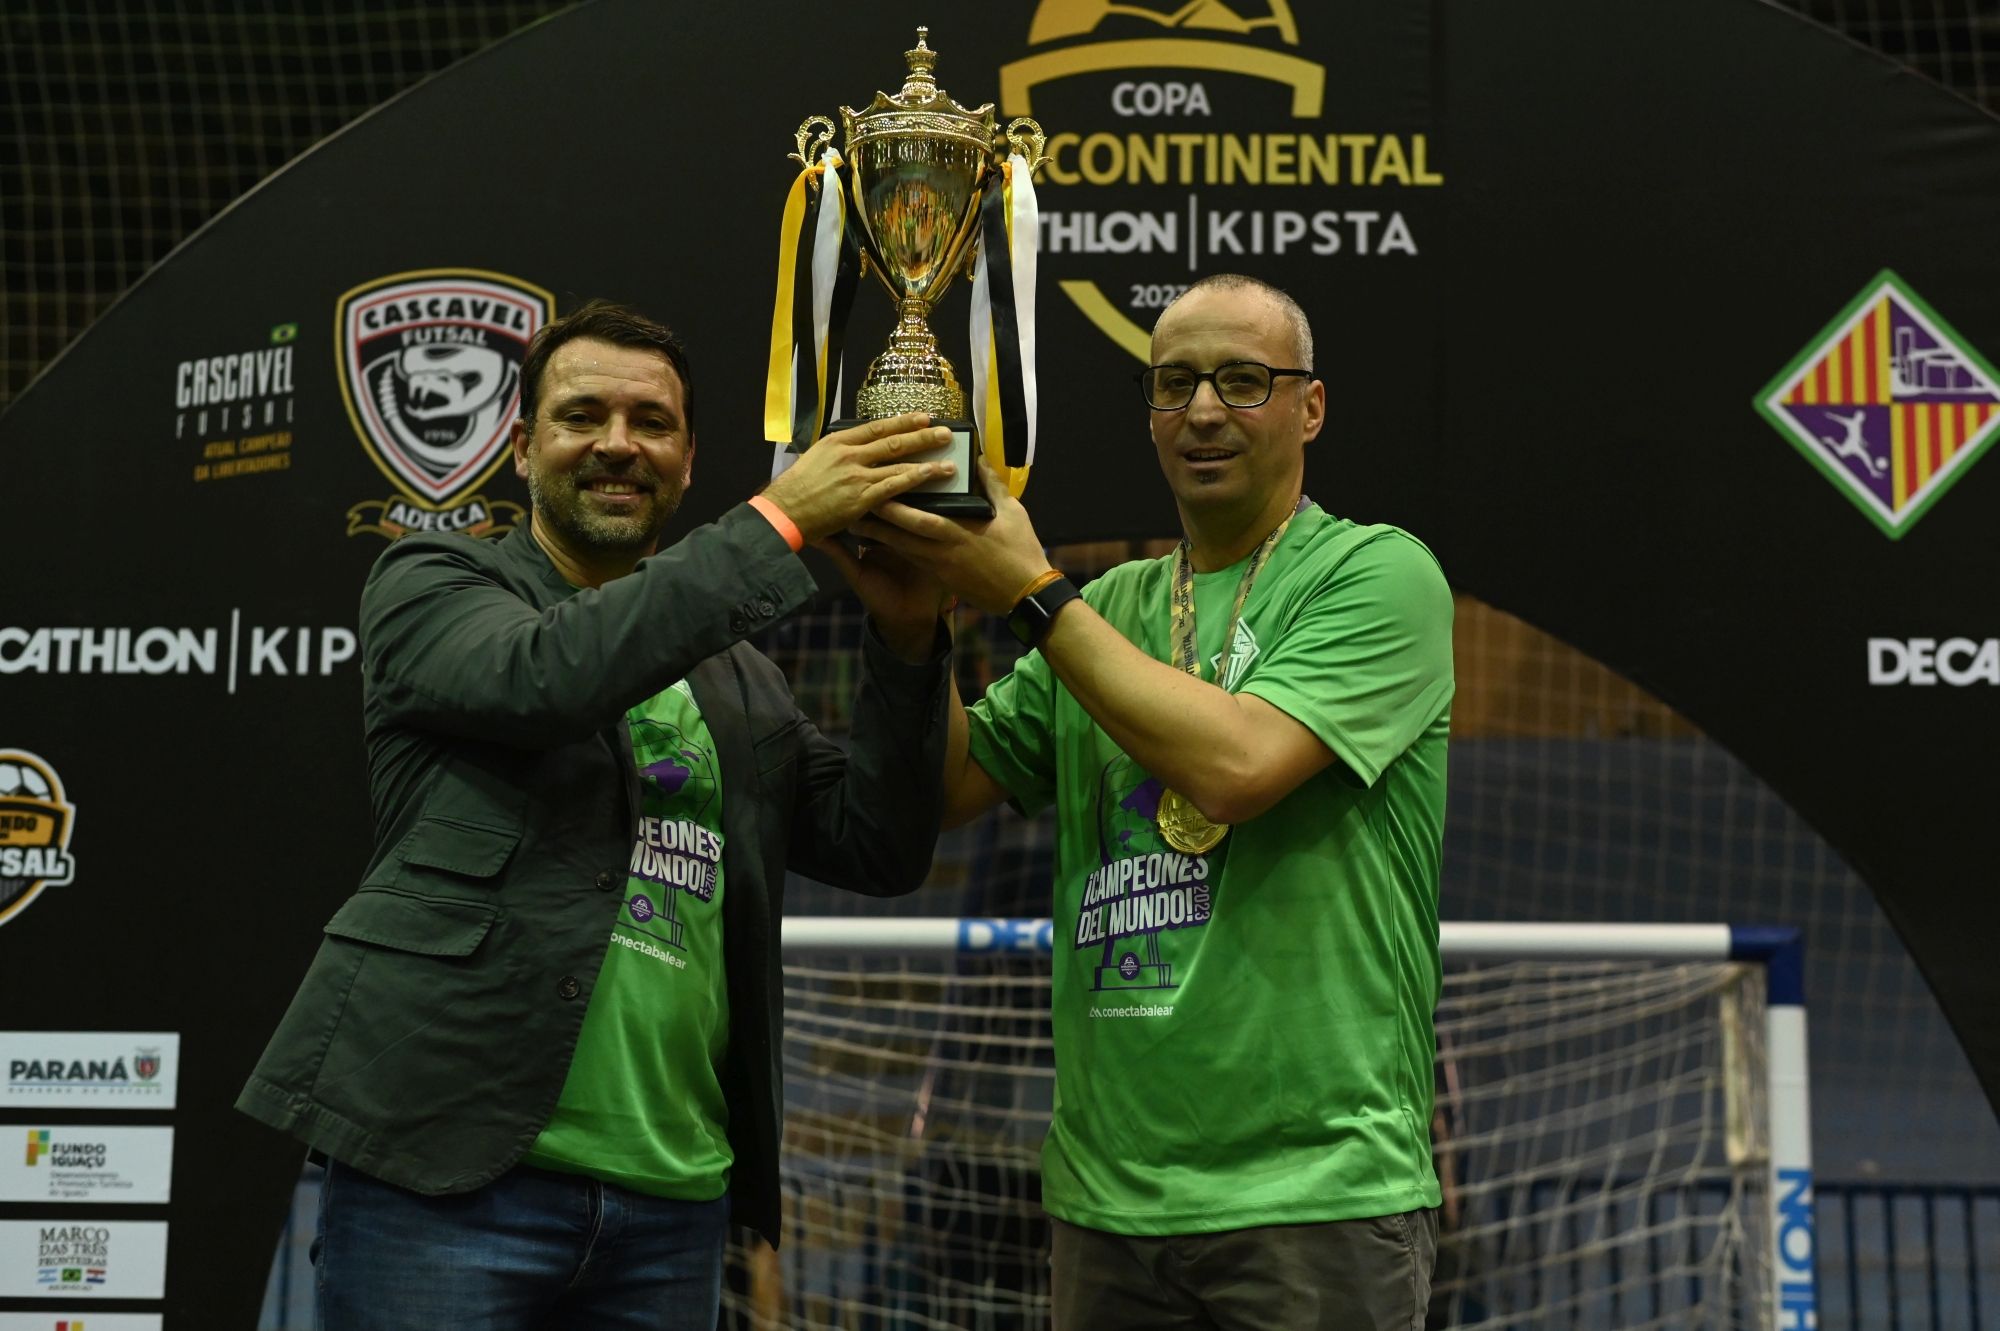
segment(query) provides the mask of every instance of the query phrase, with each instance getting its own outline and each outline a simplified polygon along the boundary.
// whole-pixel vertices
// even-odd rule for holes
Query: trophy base
[[[1164,963],[1140,964],[1129,953],[1119,966],[1100,966],[1095,969],[1095,989],[1101,991],[1160,989],[1172,987],[1172,966]]]
[[[958,519],[990,519],[994,512],[992,503],[985,494],[977,464],[979,452],[975,424],[968,420],[933,417],[934,425],[950,428],[953,432],[952,440],[936,449],[911,455],[909,460],[949,459],[958,465],[953,476],[929,482],[900,496],[899,501],[919,510]],[[829,423],[829,433],[866,423],[861,419],[844,419]]]

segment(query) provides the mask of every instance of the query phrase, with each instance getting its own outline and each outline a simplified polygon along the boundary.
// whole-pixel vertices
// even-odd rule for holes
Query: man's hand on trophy
[[[850,527],[855,519],[921,484],[955,473],[956,465],[948,461],[899,461],[951,441],[950,429],[930,426],[925,413],[911,413],[864,423],[823,437],[769,484],[763,494],[787,514],[807,542],[816,542]]]
[[[914,663],[929,659],[935,644],[938,618],[951,600],[948,592],[931,572],[908,561],[888,547],[878,544],[854,551],[835,536],[813,544],[834,562],[862,603],[884,642],[899,656]]]
[[[1006,483],[982,458],[979,463],[985,490],[995,508],[994,518],[983,521],[956,519],[919,510],[902,503],[887,503],[854,525],[856,535],[877,541],[932,573],[963,600],[995,615],[1010,612],[1026,587],[1052,567],[1025,508],[1009,493]]]

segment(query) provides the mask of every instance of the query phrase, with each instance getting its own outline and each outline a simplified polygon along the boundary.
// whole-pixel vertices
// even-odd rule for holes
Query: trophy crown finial
[[[928,26],[918,26],[917,31],[918,39],[915,48],[904,52],[909,71],[905,84],[898,97],[906,101],[928,101],[937,95],[938,87],[933,74],[938,54],[926,44]]]

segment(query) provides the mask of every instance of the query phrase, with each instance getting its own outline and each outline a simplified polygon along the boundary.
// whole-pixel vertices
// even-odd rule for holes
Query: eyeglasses
[[[1176,365],[1156,365],[1139,372],[1135,378],[1149,407],[1162,411],[1182,410],[1189,406],[1202,382],[1211,382],[1220,401],[1229,407],[1246,409],[1261,406],[1269,400],[1277,377],[1292,376],[1311,380],[1316,377],[1312,370],[1271,367],[1258,362],[1238,361],[1222,364],[1212,371],[1199,373],[1189,367]]]

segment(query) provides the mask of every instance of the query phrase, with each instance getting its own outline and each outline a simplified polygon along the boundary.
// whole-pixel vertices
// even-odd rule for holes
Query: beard
[[[572,472],[550,475],[531,457],[527,478],[531,504],[544,525],[572,549],[606,555],[642,556],[655,548],[663,531],[680,506],[685,487],[682,477],[662,477],[639,461],[623,468],[587,464]],[[635,485],[644,502],[628,514],[599,512],[585,495],[590,483],[607,477]]]

